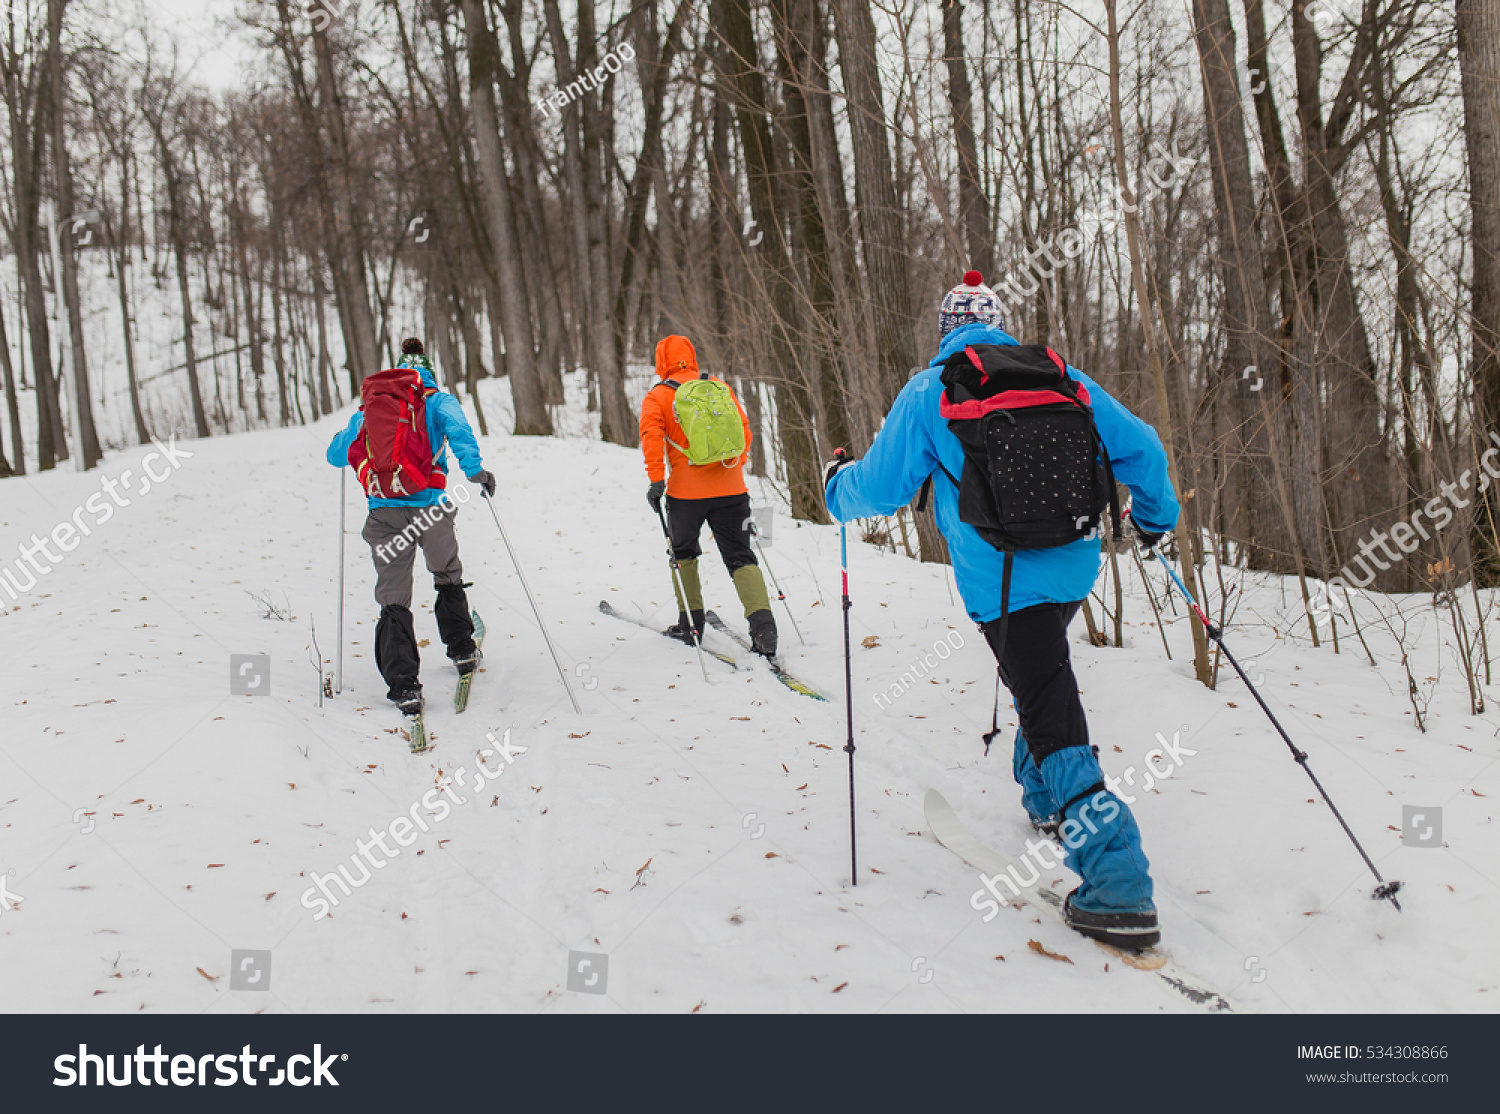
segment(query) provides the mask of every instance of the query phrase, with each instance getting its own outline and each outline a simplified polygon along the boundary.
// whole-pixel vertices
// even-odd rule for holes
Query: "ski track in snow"
[[[0,619],[5,683],[0,741],[0,881],[23,901],[0,917],[0,963],[10,1011],[420,1011],[1194,1011],[1190,1003],[1026,907],[1004,909],[987,925],[969,903],[977,875],[923,832],[922,793],[936,786],[987,844],[1019,855],[1029,834],[1011,778],[1008,731],[984,759],[994,661],[950,592],[948,573],[851,539],[860,883],[850,889],[837,529],[778,520],[768,554],[810,644],[801,647],[777,604],[785,665],[831,697],[825,705],[791,694],[764,670],[711,667],[707,686],[691,651],[598,613],[600,598],[667,624],[673,617],[663,539],[646,506],[639,453],[585,439],[482,438],[487,466],[501,479],[497,503],[585,713],[574,716],[489,513],[476,495],[457,521],[470,597],[491,632],[467,714],[451,714],[452,675],[432,621],[430,579],[417,568],[415,603],[433,751],[410,756],[373,664],[372,575],[357,490],[349,490],[345,692],[320,708],[308,648],[311,617],[326,661],[335,654],[337,475],[321,455],[349,411],[311,427],[180,443],[194,457],[87,537]],[[1153,867],[1166,947],[1180,966],[1245,1009],[1272,1011],[1489,1011],[1500,1007],[1500,961],[1489,941],[1500,907],[1500,756],[1493,716],[1468,717],[1450,659],[1425,737],[1413,729],[1397,669],[1371,669],[1347,637],[1343,655],[1278,640],[1252,616],[1273,611],[1280,583],[1266,577],[1227,632],[1242,661],[1257,655],[1267,697],[1386,876],[1403,879],[1403,914],[1367,898],[1373,880],[1241,684],[1227,675],[1214,693],[1192,680],[1187,621],[1178,609],[1168,663],[1139,583],[1128,596],[1125,649],[1091,648],[1077,624],[1072,645],[1093,736],[1108,774],[1143,764],[1158,731],[1198,752],[1134,806]],[[335,872],[372,828],[383,828],[505,730],[525,752],[480,794],[453,787],[466,800],[319,921],[299,901],[311,872]],[[0,568],[99,489],[101,470],[0,481]],[[1401,846],[1402,804],[1443,808],[1443,849]],[[270,654],[270,696],[229,696],[229,654]],[[230,990],[230,949],[271,949],[270,992]],[[883,711],[873,701],[953,630],[964,644]],[[569,949],[608,955],[605,995],[566,989]],[[706,602],[742,628],[731,584],[705,532]],[[296,622],[267,621],[249,591],[289,600]],[[137,469],[146,449],[108,455],[102,475]],[[506,423],[505,385],[485,382],[489,415]],[[1443,656],[1430,629],[1419,675]],[[1031,951],[1030,939],[1072,959],[1070,966]]]

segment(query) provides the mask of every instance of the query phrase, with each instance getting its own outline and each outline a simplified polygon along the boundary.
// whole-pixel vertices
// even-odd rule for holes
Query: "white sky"
[[[234,86],[255,55],[253,47],[238,36],[232,36],[223,24],[215,22],[233,17],[235,5],[232,0],[144,0],[153,22],[161,32],[172,35],[178,43],[184,68],[191,67],[193,78],[214,89]]]

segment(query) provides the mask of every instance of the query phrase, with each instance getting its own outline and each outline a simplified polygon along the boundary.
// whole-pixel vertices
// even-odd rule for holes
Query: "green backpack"
[[[697,378],[683,383],[668,379],[663,382],[674,390],[673,412],[689,443],[685,446],[670,442],[684,454],[692,465],[723,464],[727,466],[738,460],[747,449],[742,419],[731,388],[721,380],[710,378],[706,372],[701,372]]]

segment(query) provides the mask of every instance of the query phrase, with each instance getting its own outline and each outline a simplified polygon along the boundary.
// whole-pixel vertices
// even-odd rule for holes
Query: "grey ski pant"
[[[377,576],[374,596],[381,609],[391,606],[411,608],[414,557],[417,548],[421,547],[426,565],[437,587],[462,584],[462,570],[454,527],[457,505],[451,503],[422,507],[371,508],[362,535],[371,548]]]

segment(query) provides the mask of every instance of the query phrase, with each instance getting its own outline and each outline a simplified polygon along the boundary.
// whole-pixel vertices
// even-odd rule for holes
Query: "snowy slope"
[[[409,756],[371,660],[372,578],[356,494],[349,495],[345,693],[319,707],[308,620],[330,661],[335,643],[338,477],[321,459],[339,416],[316,427],[183,443],[195,456],[96,529],[0,619],[0,881],[23,901],[0,917],[0,968],[8,1010],[105,1011],[1193,1011],[1192,1004],[1026,908],[1006,908],[987,925],[970,905],[976,875],[923,831],[922,793],[936,786],[991,845],[1018,854],[1027,835],[1004,744],[982,759],[977,734],[988,725],[994,662],[953,598],[947,572],[851,540],[860,879],[850,889],[837,531],[778,520],[769,557],[809,642],[804,649],[782,618],[786,665],[834,698],[824,705],[790,693],[748,662],[705,683],[689,650],[599,614],[599,599],[671,620],[665,557],[635,453],[584,439],[484,439],[487,465],[500,477],[499,507],[585,713],[574,715],[486,507],[471,500],[458,519],[472,601],[490,625],[486,664],[465,717],[446,711],[450,680],[420,571],[416,599],[435,749]],[[1135,806],[1155,872],[1166,944],[1179,964],[1248,1010],[1480,1011],[1500,1006],[1500,960],[1488,942],[1500,907],[1499,753],[1493,716],[1468,717],[1448,667],[1426,736],[1413,729],[1399,669],[1288,640],[1281,582],[1248,585],[1232,636],[1278,710],[1386,876],[1405,880],[1404,914],[1369,900],[1365,868],[1237,680],[1209,692],[1192,680],[1186,620],[1171,622],[1169,663],[1140,585],[1129,591],[1125,649],[1073,646],[1093,733],[1109,773],[1143,765],[1158,732],[1197,752]],[[129,467],[138,477],[145,449],[129,449],[86,476],[62,471],[0,482],[0,567]],[[432,827],[320,921],[299,900],[311,872],[332,873],[370,833],[415,810]],[[421,799],[508,729],[516,757],[499,781],[437,816]],[[1444,848],[1401,846],[1402,804],[1442,807]],[[270,696],[229,696],[230,654],[270,654]],[[231,949],[271,950],[270,993],[230,990]],[[608,955],[606,995],[568,991],[569,950]],[[962,646],[893,702],[875,701],[945,637]],[[710,606],[743,625],[712,546],[703,576]],[[289,601],[295,622],[267,620],[249,592]],[[1443,659],[1439,628],[1428,623],[1419,657]],[[491,417],[505,409],[504,385],[488,384]],[[1031,939],[1072,963],[1031,951]]]

